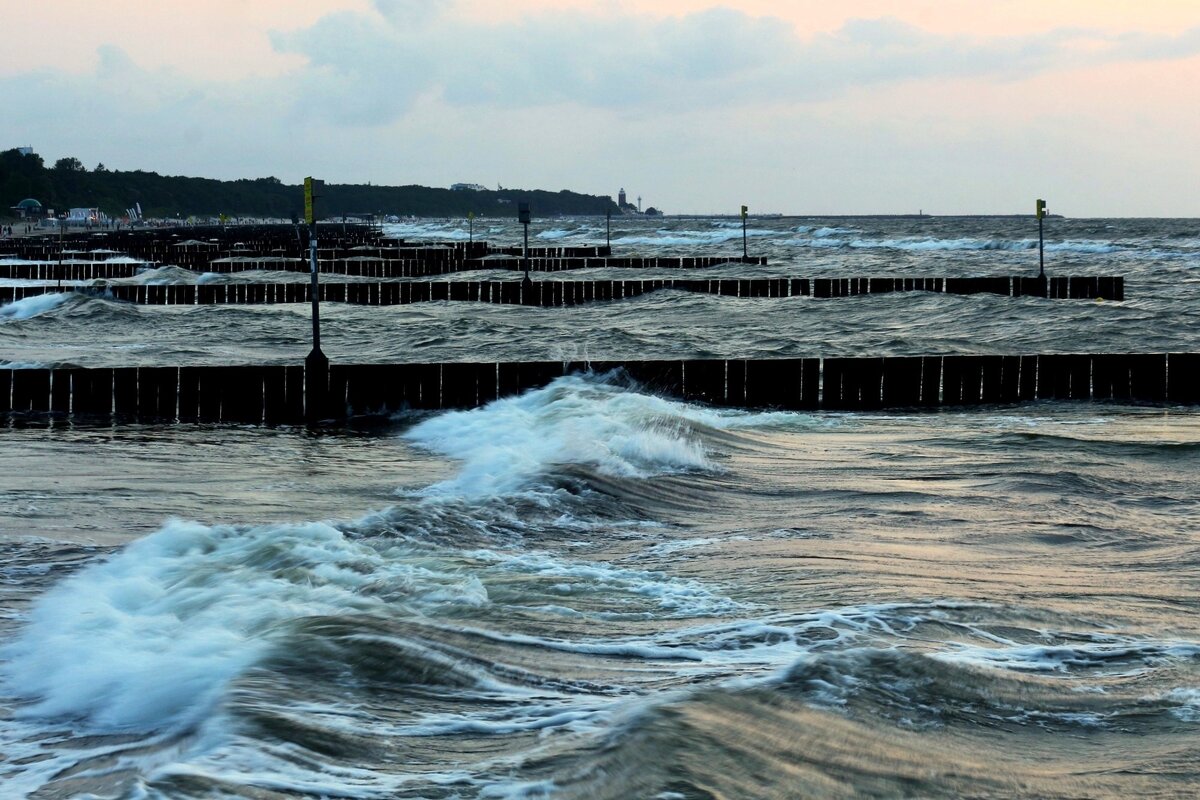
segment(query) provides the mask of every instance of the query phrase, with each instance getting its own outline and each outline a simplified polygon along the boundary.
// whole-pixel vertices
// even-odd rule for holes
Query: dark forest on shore
[[[98,208],[113,217],[123,217],[128,209],[139,203],[146,217],[209,216],[288,218],[303,211],[303,190],[301,184],[286,184],[274,177],[226,181],[199,177],[167,176],[145,170],[108,170],[102,163],[89,171],[77,158],[61,158],[48,167],[40,156],[13,150],[0,152],[0,216],[11,216],[11,209],[24,199],[36,199],[45,208],[60,212],[71,207]],[[363,214],[436,217],[466,216],[469,212],[481,217],[516,217],[518,202],[529,202],[537,215],[600,215],[619,212],[612,198],[575,192],[515,189],[489,190],[458,190],[417,186],[346,185],[329,183],[323,188],[319,213],[326,218]]]

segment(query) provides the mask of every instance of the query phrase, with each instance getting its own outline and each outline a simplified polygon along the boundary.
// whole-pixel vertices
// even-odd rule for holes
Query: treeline
[[[40,201],[44,208],[60,212],[72,207],[98,208],[113,217],[120,217],[138,202],[145,217],[259,217],[288,218],[303,211],[303,190],[301,185],[288,185],[273,177],[229,181],[177,176],[164,176],[153,172],[108,170],[102,163],[90,171],[75,158],[60,159],[50,168],[37,154],[23,155],[16,149],[0,152],[0,216],[11,216],[9,209],[28,197]],[[329,185],[324,187],[317,211],[322,218],[336,218],[351,214],[373,214],[434,217],[462,217],[472,212],[481,217],[516,217],[518,202],[530,202],[534,215],[602,215],[609,211],[620,213],[611,198],[568,191],[518,190],[455,190],[417,186]]]

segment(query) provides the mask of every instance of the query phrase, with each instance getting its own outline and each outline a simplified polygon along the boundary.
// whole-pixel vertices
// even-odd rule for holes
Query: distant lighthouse
[[[627,201],[626,192],[624,188],[619,189],[618,202],[618,207],[623,208],[627,205]]]

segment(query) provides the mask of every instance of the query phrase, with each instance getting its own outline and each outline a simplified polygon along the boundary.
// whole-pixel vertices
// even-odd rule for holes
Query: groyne
[[[579,372],[618,373],[650,391],[685,400],[720,406],[801,411],[870,411],[888,409],[940,409],[1046,401],[1096,401],[1181,405],[1200,405],[1200,353],[1156,354],[931,355],[871,358],[821,358],[439,363],[334,365],[308,376],[305,366],[213,366],[28,369],[0,369],[0,415],[51,415],[108,420],[293,424],[315,419],[336,420],[408,410],[468,409],[549,384],[558,377]]]
[[[1009,297],[1033,296],[1054,299],[1085,299],[1124,300],[1124,279],[1120,276],[1057,276],[1044,281],[1022,276],[946,278],[778,278],[543,280],[526,287],[519,281],[425,281],[329,282],[318,285],[320,301],[373,306],[403,305],[422,302],[453,301],[556,307],[633,298],[664,289],[732,297],[755,298],[812,297],[821,299],[915,291],[963,295],[986,293]],[[105,296],[115,300],[144,305],[253,305],[310,302],[312,289],[308,283],[122,284],[66,288],[70,291]],[[0,304],[61,291],[53,285],[0,287]]]

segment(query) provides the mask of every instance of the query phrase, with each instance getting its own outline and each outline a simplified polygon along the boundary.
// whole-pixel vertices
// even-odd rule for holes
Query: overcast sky
[[[0,148],[31,144],[48,162],[69,154],[93,165],[223,178],[275,176],[293,184],[309,174],[339,183],[448,185],[459,181],[615,195],[620,187],[669,213],[759,211],[794,213],[978,213],[1031,211],[1035,197],[1046,196],[1053,211],[1073,216],[1200,216],[1200,0],[615,0],[208,0],[192,3],[133,0],[56,0],[52,3],[5,3],[0,59]]]

